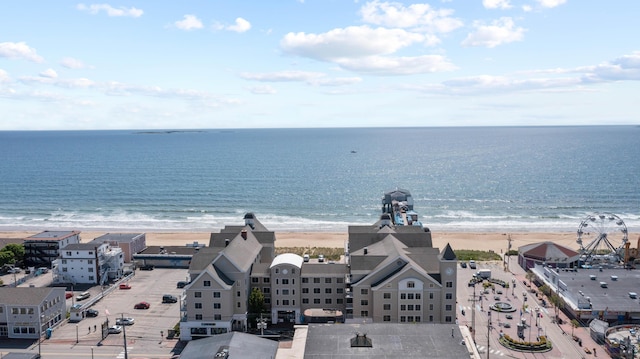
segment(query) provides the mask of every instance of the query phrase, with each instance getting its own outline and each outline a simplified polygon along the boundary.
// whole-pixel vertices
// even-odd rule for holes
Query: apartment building
[[[0,338],[25,339],[37,339],[40,335],[44,335],[47,329],[54,327],[66,319],[66,311],[65,288],[53,287],[34,288],[30,287],[19,287],[15,288],[3,288],[0,292]]]
[[[146,233],[107,233],[92,240],[92,242],[101,243],[107,243],[111,245],[111,247],[117,247],[122,249],[125,263],[132,263],[134,255],[141,252],[147,248],[146,241]]]
[[[24,261],[26,267],[44,267],[51,268],[52,262],[58,258],[61,249],[70,244],[80,243],[80,232],[76,231],[43,231],[24,240],[25,254]]]
[[[80,284],[104,284],[110,280],[116,279],[122,277],[124,269],[124,257],[122,249],[117,247],[113,247],[108,243],[98,243],[93,241],[88,243],[78,243],[70,244],[61,249],[59,258],[52,263],[53,282],[57,284],[67,283]]]
[[[311,321],[333,321],[409,323],[451,323],[455,321],[455,311],[457,259],[449,244],[442,251],[432,247],[431,232],[421,226],[394,226],[384,217],[372,226],[349,226],[349,244],[343,260],[320,262],[316,259],[306,262],[298,254],[286,253],[275,256],[275,234],[264,227],[252,213],[247,213],[244,226],[227,226],[218,233],[211,233],[210,246],[199,250],[194,256],[189,268],[191,283],[185,288],[181,308],[181,340],[188,340],[233,331],[245,331],[249,326],[247,313],[249,296],[254,287],[264,294],[264,310],[271,313],[271,323],[299,324]]]

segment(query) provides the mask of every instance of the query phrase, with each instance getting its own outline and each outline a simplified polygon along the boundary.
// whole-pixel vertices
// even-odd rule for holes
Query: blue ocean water
[[[382,193],[397,187],[411,191],[422,222],[435,231],[575,231],[583,218],[592,212],[611,212],[622,218],[631,232],[640,232],[640,126],[587,126],[580,127],[373,128],[323,129],[263,129],[176,131],[90,131],[0,132],[0,230],[39,230],[49,229],[171,231],[216,231],[227,224],[240,224],[244,213],[251,211],[269,228],[276,231],[346,231],[348,224],[371,224],[380,217]]]

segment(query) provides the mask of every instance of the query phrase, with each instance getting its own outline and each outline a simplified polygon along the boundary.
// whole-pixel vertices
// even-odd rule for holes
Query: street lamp
[[[76,344],[79,343],[78,328],[78,324],[76,324]]]
[[[41,315],[39,318],[39,322],[38,339],[38,353],[40,357],[41,355],[41,341],[42,323],[43,318],[44,320],[44,315]]]
[[[267,324],[265,320],[262,317],[262,313],[261,316],[258,320],[257,318],[257,329],[260,329],[261,331],[261,336],[265,335],[264,334],[264,329],[268,328],[267,327]]]
[[[95,348],[91,347],[91,358],[94,359],[94,349]]]

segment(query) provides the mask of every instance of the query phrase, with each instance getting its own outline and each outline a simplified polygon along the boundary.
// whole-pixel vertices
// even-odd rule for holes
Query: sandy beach
[[[575,250],[579,248],[576,242],[576,233],[572,232],[554,233],[514,232],[507,233],[482,232],[433,232],[432,237],[434,247],[443,248],[448,242],[456,250],[466,249],[491,250],[500,253],[507,250],[508,244],[508,238],[511,238],[512,249],[516,249],[521,246],[538,242],[551,241]],[[276,247],[320,247],[343,248],[348,238],[348,233],[326,232],[276,232]],[[195,242],[208,245],[210,233],[206,232],[146,232],[147,246],[181,246]],[[6,231],[0,233],[0,239],[7,238],[26,238],[40,232],[36,231]],[[87,242],[109,232],[81,231],[81,242]],[[636,247],[639,233],[630,233],[628,237],[632,247]]]

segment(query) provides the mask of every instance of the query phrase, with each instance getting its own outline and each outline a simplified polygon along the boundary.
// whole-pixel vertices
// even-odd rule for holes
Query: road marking
[[[124,350],[122,351],[118,354],[116,358],[118,359],[122,359],[125,358],[125,352]],[[133,348],[134,347],[128,347],[127,350],[127,354],[130,353]]]

